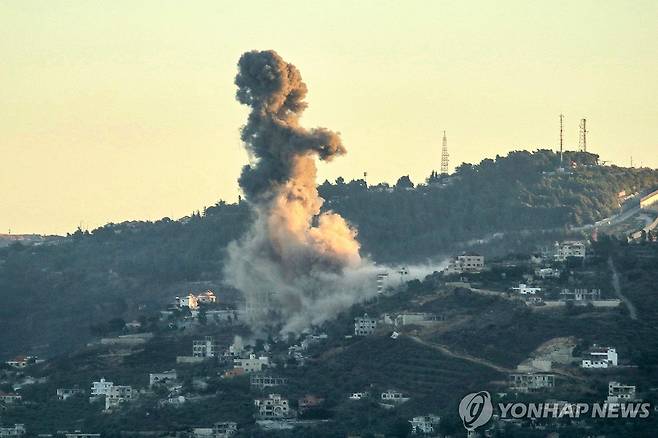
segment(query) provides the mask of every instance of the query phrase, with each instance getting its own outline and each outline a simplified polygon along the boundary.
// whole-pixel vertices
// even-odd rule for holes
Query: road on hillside
[[[450,350],[446,347],[441,345],[428,342],[416,336],[408,336],[415,342],[438,351],[450,357],[463,360],[490,368],[502,373],[509,373],[514,370],[507,368],[498,365],[486,360],[463,353],[457,353]]]
[[[638,320],[636,308],[632,302],[622,293],[620,283],[619,275],[614,264],[612,257],[610,256],[608,259],[608,265],[612,273],[612,285],[616,295],[626,306],[629,311],[629,315],[632,320]]]

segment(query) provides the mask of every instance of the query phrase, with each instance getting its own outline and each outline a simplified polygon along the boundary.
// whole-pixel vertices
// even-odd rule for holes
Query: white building
[[[358,317],[354,319],[354,334],[357,336],[367,336],[372,334],[375,332],[377,325],[377,320],[368,316],[367,314],[364,314],[363,317]]]
[[[6,393],[2,391],[0,391],[0,402],[2,402],[6,404],[10,404],[19,402],[22,400],[22,396],[18,394],[14,393]]]
[[[236,422],[218,422],[213,425],[214,438],[229,438],[237,433],[238,427]]]
[[[382,402],[395,403],[403,403],[409,400],[409,397],[404,397],[402,393],[398,391],[388,389],[386,392],[381,393],[380,397]]]
[[[79,394],[82,394],[82,390],[79,388],[57,388],[56,393],[58,400],[62,401]]]
[[[523,393],[533,392],[545,389],[552,389],[555,385],[555,375],[553,374],[527,372],[529,373],[513,373],[509,375],[509,388],[512,390]]]
[[[609,382],[608,392],[607,403],[618,403],[631,402],[636,400],[636,387],[632,385],[624,385],[614,381]]]
[[[288,400],[283,398],[278,394],[269,394],[267,398],[255,399],[254,403],[258,411],[258,416],[262,419],[280,419],[289,417],[291,413]]]
[[[562,301],[574,301],[584,303],[591,301],[597,301],[601,299],[601,289],[574,289],[573,291],[569,289],[563,289],[560,295]]]
[[[534,272],[536,276],[543,279],[552,278],[559,278],[561,274],[560,270],[556,268],[539,268],[534,270]]]
[[[27,356],[22,355],[14,358],[10,360],[6,361],[6,364],[12,367],[17,368],[24,368],[28,366],[32,358]]]
[[[96,396],[100,396],[107,395],[113,386],[113,382],[106,381],[103,377],[98,381],[92,382],[91,393],[92,399]]]
[[[618,355],[615,348],[607,347],[600,347],[594,346],[588,353],[586,358],[582,360],[581,365],[582,368],[606,368],[618,366]]]
[[[157,373],[149,373],[149,387],[153,387],[154,385],[161,384],[166,384],[175,382],[177,379],[177,375],[176,370],[170,370],[165,372]]]
[[[202,340],[193,340],[193,357],[208,358],[217,357],[219,352],[213,336],[207,336]]]
[[[216,296],[213,291],[209,290],[206,290],[208,291],[198,294],[196,297],[198,303],[212,304],[217,302]]]
[[[176,305],[178,308],[182,308],[186,307],[192,310],[196,310],[199,306],[197,298],[195,295],[190,293],[188,295],[180,297],[175,297]]]
[[[473,253],[468,253],[462,255],[456,256],[452,259],[450,261],[447,268],[443,271],[445,275],[468,273],[476,273],[481,272],[484,268],[484,256]]]
[[[512,290],[517,292],[521,295],[533,295],[537,293],[537,292],[541,292],[542,289],[538,287],[531,287],[526,284],[520,283],[518,287],[512,287]]]
[[[250,354],[248,358],[238,358],[234,359],[234,369],[243,369],[245,373],[259,372],[265,367],[269,365],[269,358],[266,356],[262,356],[258,357],[254,354]]]
[[[438,319],[436,315],[429,313],[409,312],[398,314],[394,321],[397,326],[403,326],[415,324],[417,325],[430,324],[435,323]]]
[[[554,258],[556,261],[563,262],[570,257],[585,258],[586,254],[586,246],[585,242],[581,241],[565,241],[560,243],[556,242],[554,248]]]
[[[7,437],[20,437],[26,434],[26,430],[24,424],[14,424],[14,427],[0,427],[0,437],[4,438]]]
[[[440,417],[432,414],[414,417],[410,421],[412,429],[412,434],[431,434],[435,432],[440,422]]]
[[[109,410],[119,405],[124,402],[131,400],[133,397],[133,391],[131,386],[114,385],[110,388],[108,392],[105,396],[105,409]]]

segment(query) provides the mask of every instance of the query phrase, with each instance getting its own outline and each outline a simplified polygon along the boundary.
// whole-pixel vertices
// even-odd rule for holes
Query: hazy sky
[[[618,164],[628,165],[632,154],[637,165],[658,166],[658,1],[314,1],[228,2],[214,1],[54,1],[0,0],[0,233],[66,233],[81,224],[90,229],[109,222],[137,219],[177,218],[222,199],[235,202],[238,194],[236,179],[247,157],[239,141],[239,129],[248,112],[234,100],[236,64],[241,52],[253,49],[274,49],[299,68],[309,88],[309,107],[302,122],[308,127],[323,126],[341,132],[349,154],[319,168],[322,179],[355,178],[368,171],[368,182],[390,181],[406,173],[417,182],[439,167],[442,130],[447,129],[452,166],[520,148],[557,147],[559,112],[565,113],[566,145],[578,147],[578,119],[588,117],[589,149]]]

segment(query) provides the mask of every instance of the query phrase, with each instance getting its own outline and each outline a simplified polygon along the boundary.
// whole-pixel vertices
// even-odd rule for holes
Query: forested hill
[[[0,333],[13,333],[0,338],[0,355],[61,351],[87,342],[91,325],[116,317],[128,319],[157,308],[195,283],[200,287],[219,285],[225,248],[229,242],[241,236],[249,225],[251,214],[247,203],[231,204],[220,202],[214,206],[183,220],[110,224],[90,232],[79,230],[64,240],[38,246],[16,243],[0,250]],[[520,151],[475,165],[463,164],[447,179],[434,174],[417,186],[404,176],[392,188],[384,184],[368,187],[364,181],[322,183],[319,191],[327,201],[324,207],[341,213],[358,229],[363,251],[377,261],[412,261],[451,251],[455,243],[482,237],[495,232],[557,228],[591,222],[610,215],[619,207],[618,193],[623,190],[630,193],[657,186],[658,171],[649,169],[630,169],[596,165],[596,155],[581,153],[566,153],[564,163],[576,163],[565,172],[556,172],[560,157],[551,151],[541,150],[533,153]]]
[[[383,184],[369,188],[363,179],[346,183],[340,179],[334,184],[326,182],[320,186],[320,193],[327,201],[327,207],[341,213],[353,223],[358,225],[359,237],[365,251],[372,254],[376,260],[392,261],[421,259],[432,256],[457,242],[483,238],[493,233],[523,230],[551,229],[588,224],[609,216],[620,208],[620,191],[630,194],[656,186],[658,179],[658,171],[646,168],[640,169],[596,165],[599,156],[590,153],[568,152],[563,156],[564,171],[556,171],[560,166],[560,155],[548,150],[540,150],[535,152],[515,151],[506,156],[487,159],[476,165],[462,164],[450,178],[442,178],[436,174],[414,187],[408,177],[401,177],[393,187]]]

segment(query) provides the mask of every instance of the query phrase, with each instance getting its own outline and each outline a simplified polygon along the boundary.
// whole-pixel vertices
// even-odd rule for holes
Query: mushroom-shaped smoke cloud
[[[239,182],[247,200],[257,214],[249,233],[241,240],[230,245],[226,274],[227,281],[244,293],[251,326],[257,331],[276,329],[285,332],[297,332],[312,324],[321,322],[365,296],[361,285],[374,273],[360,258],[356,231],[338,214],[321,211],[323,200],[319,197],[316,186],[316,158],[327,161],[346,152],[338,134],[323,128],[307,129],[300,126],[299,119],[306,107],[305,98],[307,89],[296,66],[285,62],[275,51],[253,51],[243,54],[238,63],[239,71],[236,80],[238,102],[252,107],[247,124],[242,128],[241,137],[250,155],[251,163],[243,168]]]

